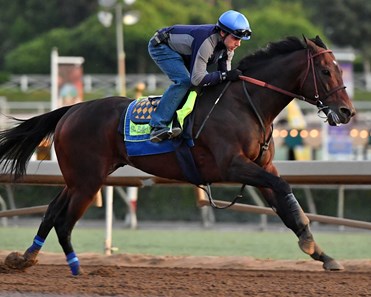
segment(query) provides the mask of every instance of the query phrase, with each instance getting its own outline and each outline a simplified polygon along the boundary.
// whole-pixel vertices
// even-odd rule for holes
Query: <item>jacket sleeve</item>
[[[222,72],[226,72],[230,70],[231,70],[231,62],[234,55],[234,51],[225,51],[223,55],[218,61],[218,70]]]
[[[207,72],[207,64],[214,51],[215,46],[208,37],[201,45],[198,50],[196,54],[194,59],[193,66],[191,69],[191,83],[195,86],[203,86],[214,85],[220,83],[222,79],[221,71]]]

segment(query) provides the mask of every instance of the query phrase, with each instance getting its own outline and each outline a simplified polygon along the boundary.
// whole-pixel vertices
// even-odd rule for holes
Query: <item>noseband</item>
[[[347,88],[343,85],[338,86],[326,92],[324,98],[320,98],[318,90],[316,72],[314,65],[314,58],[325,53],[332,53],[332,50],[324,50],[314,54],[311,54],[311,52],[308,48],[307,53],[307,67],[304,78],[300,84],[300,90],[302,90],[304,84],[308,77],[310,70],[312,70],[313,81],[314,87],[315,92],[314,99],[310,98],[290,92],[275,86],[267,83],[263,81],[246,76],[240,76],[240,79],[259,86],[267,88],[286,95],[290,96],[317,106],[318,110],[324,110],[322,109],[327,108],[322,101],[327,99],[330,96],[338,91]]]

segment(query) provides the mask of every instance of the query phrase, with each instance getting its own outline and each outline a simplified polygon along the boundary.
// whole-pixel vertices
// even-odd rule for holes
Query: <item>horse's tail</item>
[[[16,119],[20,124],[12,128],[0,132],[0,167],[6,172],[12,174],[17,178],[20,177],[26,173],[26,167],[34,151],[43,139],[52,137],[58,122],[62,117],[72,106],[66,106],[50,112],[24,120]]]

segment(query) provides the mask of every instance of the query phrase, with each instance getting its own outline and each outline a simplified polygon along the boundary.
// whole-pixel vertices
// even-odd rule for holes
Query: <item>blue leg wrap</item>
[[[76,252],[72,252],[67,255],[66,259],[69,266],[73,275],[79,275],[80,269],[80,264],[78,259],[75,253]]]
[[[34,238],[34,240],[32,246],[29,248],[28,248],[27,252],[30,253],[34,253],[39,251],[42,247],[45,241],[46,240],[40,237],[41,236],[36,235]]]

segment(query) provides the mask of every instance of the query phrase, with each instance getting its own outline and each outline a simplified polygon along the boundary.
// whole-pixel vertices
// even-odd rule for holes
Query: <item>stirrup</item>
[[[150,141],[156,143],[167,139],[171,139],[176,137],[180,135],[182,131],[183,130],[179,127],[174,127],[172,128],[166,127],[162,128],[154,128],[151,132],[150,137]]]

